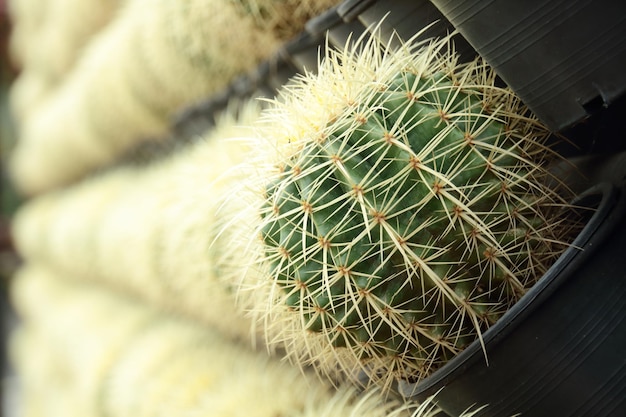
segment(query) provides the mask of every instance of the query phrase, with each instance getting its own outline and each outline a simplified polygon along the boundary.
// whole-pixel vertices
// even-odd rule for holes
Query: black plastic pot
[[[565,156],[586,155],[603,152],[618,152],[626,150],[626,128],[620,119],[626,108],[626,2],[610,0],[399,0],[346,0],[337,7],[338,14],[347,22],[358,20],[366,27],[378,26],[380,35],[385,42],[394,33],[407,40],[426,28],[421,38],[444,36],[456,30],[461,34],[454,37],[455,45],[462,61],[468,61],[480,54],[496,71],[499,76],[550,129],[568,138],[568,144],[560,142],[552,146]]]
[[[532,417],[621,417],[626,415],[626,193],[625,170],[622,165],[619,173],[613,172],[607,182],[600,182],[581,195],[579,203],[597,208],[573,244],[526,295],[492,327],[483,334],[486,353],[477,341],[429,377],[416,384],[401,383],[398,388],[405,397],[421,400],[436,394],[437,404],[451,416],[458,416],[466,410],[484,407],[475,416],[507,417],[517,415]]]
[[[582,121],[611,104],[626,93],[626,2],[610,0],[432,0],[432,2],[474,48],[496,71],[503,80],[514,90],[539,118],[554,131],[560,131]],[[609,138],[614,141],[624,138]]]
[[[414,38],[416,34],[420,33],[419,39],[426,39],[434,37],[444,37],[455,32],[455,28],[429,0],[396,0],[392,1],[378,0],[345,0],[336,9],[345,22],[359,21],[363,27],[368,29],[377,28],[376,34],[380,36],[385,44],[395,34],[405,41]],[[455,48],[462,61],[470,61],[478,55],[463,37],[458,35],[454,37]]]

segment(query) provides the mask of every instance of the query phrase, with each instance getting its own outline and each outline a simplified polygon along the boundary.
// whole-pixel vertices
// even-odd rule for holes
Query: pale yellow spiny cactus
[[[84,46],[112,19],[124,0],[47,0],[8,0],[8,9],[13,27],[10,40],[10,47],[14,63],[20,67],[35,71],[43,77],[51,80],[60,81],[80,55]]]
[[[46,98],[54,94],[55,90],[62,84],[81,55],[86,45],[113,19],[123,0],[56,0],[52,1],[30,0],[13,0],[8,2],[8,8],[12,24],[12,30],[9,43],[13,64],[20,69],[17,79],[11,88],[11,108],[13,117],[18,126],[23,126],[36,111]]]
[[[35,198],[22,207],[17,214],[13,226],[16,244],[21,254],[27,259],[42,263],[69,274],[100,282],[139,295],[165,308],[183,312],[211,322],[225,332],[249,339],[251,330],[250,322],[240,315],[234,301],[234,287],[231,282],[222,281],[217,272],[215,252],[220,250],[220,245],[215,244],[216,230],[222,220],[216,217],[220,202],[216,195],[229,192],[233,185],[225,174],[237,162],[245,158],[249,149],[237,138],[251,134],[245,125],[258,116],[260,106],[254,101],[237,110],[238,116],[226,112],[207,136],[171,155],[149,165],[120,167],[71,187]]]
[[[165,135],[171,117],[183,107],[210,96],[223,88],[237,76],[252,70],[256,65],[274,53],[283,41],[255,15],[243,13],[240,5],[224,0],[194,0],[183,2],[172,0],[134,0],[127,2],[118,15],[84,51],[63,86],[48,99],[33,116],[32,122],[25,125],[11,162],[11,169],[17,185],[26,193],[33,194],[77,180],[92,170],[106,165],[141,140],[158,138]],[[331,2],[319,2],[315,8],[308,1],[301,7],[289,2],[273,2],[275,10],[288,7],[290,11],[299,10],[302,20],[290,20],[293,29],[303,29],[307,12],[317,11]]]
[[[89,407],[85,408],[84,401],[74,395],[74,383],[64,363],[59,360],[59,354],[56,347],[50,345],[49,340],[41,335],[37,331],[26,326],[13,330],[7,346],[13,371],[19,375],[19,391],[7,399],[7,403],[12,399],[22,417],[62,417],[67,415],[67,410],[74,410],[82,415],[87,415]],[[44,345],[47,349],[41,349]],[[55,381],[54,385],[49,383]],[[14,378],[18,378],[14,373]]]
[[[11,0],[7,2],[7,11],[12,23],[14,27],[9,42],[9,48],[12,60],[17,66],[24,66],[26,62],[31,62],[35,60],[36,50],[35,44],[38,44],[41,38],[41,33],[46,21],[47,14],[52,5],[50,1],[34,0]]]
[[[308,371],[304,372],[260,351],[232,341],[213,329],[194,322],[162,314],[150,306],[112,292],[102,286],[86,284],[85,280],[59,274],[39,265],[27,264],[14,280],[13,296],[21,316],[20,327],[12,334],[10,347],[12,362],[20,380],[23,417],[53,417],[65,415],[97,415],[101,413],[115,417],[155,417],[163,414],[179,417],[190,415],[314,417],[435,417],[437,410],[431,399],[420,405],[396,399],[385,399],[379,390],[360,392],[349,386],[334,387],[320,381]]]
[[[54,83],[43,77],[35,71],[29,70],[22,70],[19,75],[13,82],[9,91],[9,100],[11,113],[14,121],[17,126],[23,126],[30,117],[35,113],[39,106],[43,104],[45,100],[56,87]]]
[[[149,310],[102,292],[99,287],[75,283],[66,277],[41,266],[29,264],[19,270],[13,281],[12,290],[12,300],[19,314],[21,326],[11,347],[12,357],[20,376],[24,381],[25,395],[23,403],[43,406],[42,401],[65,408],[66,413],[72,409],[81,415],[91,415],[99,399],[102,382],[137,331],[151,321],[153,313]],[[125,316],[111,320],[122,309]]]

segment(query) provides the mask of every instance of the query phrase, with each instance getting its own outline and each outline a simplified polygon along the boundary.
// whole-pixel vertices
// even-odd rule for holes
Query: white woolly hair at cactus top
[[[121,9],[114,20],[92,41],[87,44],[78,62],[73,66],[64,83],[47,98],[23,127],[10,164],[15,183],[25,194],[34,194],[73,182],[95,169],[106,166],[141,140],[157,140],[165,135],[172,116],[184,107],[211,96],[222,89],[237,76],[247,72],[277,51],[283,40],[270,28],[264,26],[265,19],[275,20],[262,14],[250,12],[239,2],[224,0],[129,0]],[[270,10],[288,7],[301,17],[333,4],[333,0],[294,2],[248,2]],[[306,21],[292,20],[293,28],[302,29]]]
[[[459,63],[450,38],[408,43],[397,48],[387,47],[372,37],[362,37],[355,46],[327,54],[316,75],[307,75],[290,85],[266,112],[253,147],[258,158],[244,162],[242,189],[229,199],[249,208],[234,215],[224,228],[231,236],[232,261],[225,257],[223,273],[241,282],[240,299],[266,329],[270,342],[285,349],[290,359],[305,366],[313,364],[323,376],[358,380],[360,372],[388,390],[396,379],[415,381],[425,378],[481,336],[538,280],[566,247],[576,229],[568,214],[569,191],[545,170],[552,159],[558,158],[543,144],[549,134],[509,89],[497,86],[495,73],[482,61]]]
[[[149,306],[116,295],[99,286],[60,276],[41,266],[31,264],[20,270],[13,293],[23,315],[22,323],[11,339],[11,354],[23,387],[22,395],[28,416],[51,415],[94,415],[103,413],[112,417],[172,415],[223,416],[237,415],[309,417],[433,417],[436,409],[430,401],[419,406],[394,400],[384,401],[377,390],[359,394],[348,386],[337,390],[285,363],[230,341],[209,328],[160,314]]]
[[[70,275],[105,283],[111,287],[138,295],[160,306],[198,318],[231,335],[249,339],[252,327],[249,320],[239,314],[234,302],[234,287],[217,276],[215,262],[221,245],[215,244],[216,230],[222,221],[217,216],[220,202],[217,196],[221,193],[228,193],[233,187],[224,173],[243,160],[248,151],[247,144],[236,138],[252,135],[246,126],[258,117],[260,106],[257,101],[231,107],[217,119],[216,126],[195,143],[150,165],[120,167],[59,191],[47,193],[30,200],[18,210],[13,222],[13,233],[17,249],[25,259],[46,265]]]

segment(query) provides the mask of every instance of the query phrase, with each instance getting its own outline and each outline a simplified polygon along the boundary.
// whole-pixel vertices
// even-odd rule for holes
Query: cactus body
[[[350,375],[361,369],[388,386],[393,378],[418,379],[431,373],[475,340],[531,287],[565,246],[558,243],[566,240],[554,206],[564,202],[546,183],[544,163],[551,155],[542,144],[547,134],[508,90],[494,86],[494,75],[483,63],[456,64],[447,39],[420,46],[419,53],[409,47],[381,53],[374,41],[359,46],[361,53],[346,52],[328,57],[318,76],[310,76],[286,93],[269,118],[268,152],[274,152],[275,169],[265,172],[257,199],[260,242],[257,253],[259,270],[247,284],[256,290],[265,286],[270,290],[253,302],[272,332],[271,339],[280,342],[299,361],[316,363],[324,373],[333,374],[338,367]]]

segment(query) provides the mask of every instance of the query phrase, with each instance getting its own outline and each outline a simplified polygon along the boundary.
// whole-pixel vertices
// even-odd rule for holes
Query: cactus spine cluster
[[[508,89],[497,87],[494,74],[482,61],[458,64],[449,39],[409,44],[397,49],[386,48],[372,39],[339,53],[330,52],[317,75],[307,75],[285,92],[268,116],[257,147],[262,157],[250,165],[259,172],[243,194],[253,198],[247,224],[257,233],[241,230],[250,238],[245,244],[255,262],[242,282],[243,294],[250,290],[251,306],[266,324],[270,340],[283,346],[298,363],[315,364],[323,374],[356,376],[361,370],[388,388],[396,377],[414,381],[424,378],[477,339],[534,284],[564,248],[565,235],[558,208],[566,203],[555,190],[547,187],[545,166],[552,154],[543,144],[548,134]],[[233,244],[234,253],[243,249]]]

